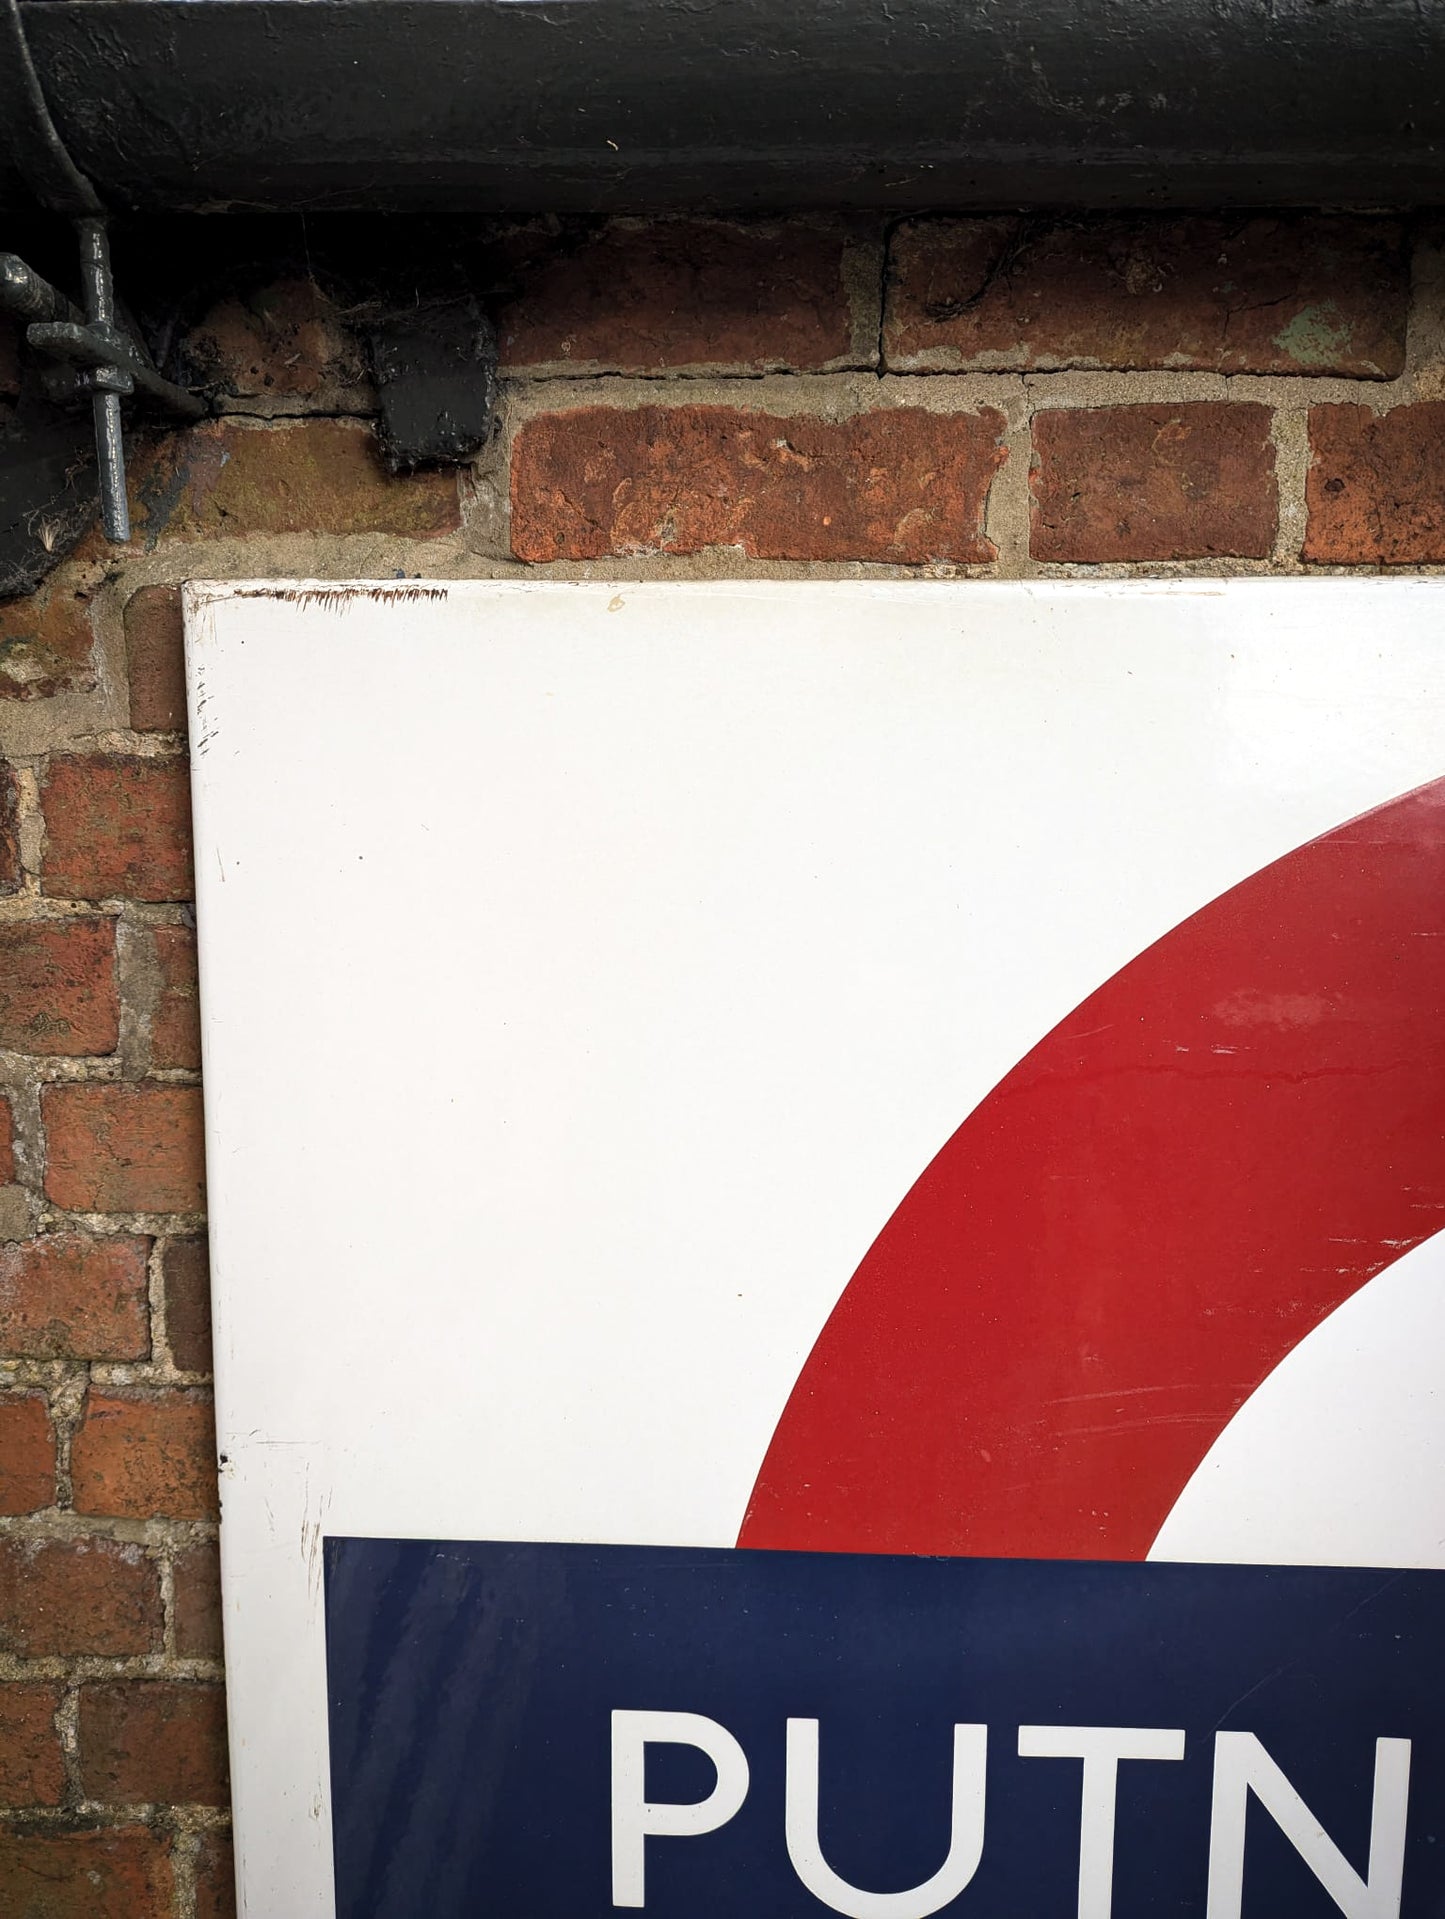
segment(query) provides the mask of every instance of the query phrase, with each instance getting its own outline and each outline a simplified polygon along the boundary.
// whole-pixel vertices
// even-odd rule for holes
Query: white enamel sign
[[[1445,1554],[1445,1254],[1445,584],[1327,579],[1309,582],[192,585],[187,604],[232,1749],[243,1908],[249,1919],[587,1919],[641,1907],[665,1919],[757,1912],[1220,1919],[1435,1913],[1445,1892],[1439,1610]]]

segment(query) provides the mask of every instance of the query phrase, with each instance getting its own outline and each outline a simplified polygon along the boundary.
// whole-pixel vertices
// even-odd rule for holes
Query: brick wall
[[[1062,220],[1007,218],[621,223],[584,232],[522,227],[499,243],[511,264],[495,300],[506,382],[498,436],[472,473],[389,478],[374,459],[365,361],[340,312],[303,273],[252,277],[192,317],[181,356],[221,409],[206,426],[133,446],[134,544],[118,554],[91,536],[34,597],[0,606],[0,1222],[0,1913],[56,1919],[218,1919],[230,1912],[196,994],[177,582],[189,576],[682,576],[876,573],[991,577],[1305,571],[1445,565],[1445,257],[1431,223],[1340,217]],[[0,339],[0,406],[16,363]]]

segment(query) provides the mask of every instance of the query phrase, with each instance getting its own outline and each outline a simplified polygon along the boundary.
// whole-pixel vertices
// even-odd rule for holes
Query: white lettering
[[[718,1722],[706,1716],[684,1712],[615,1710],[612,1714],[612,1906],[640,1909],[645,1903],[645,1843],[647,1836],[691,1837],[711,1832],[726,1824],[741,1808],[749,1787],[749,1768],[743,1749],[731,1733]],[[645,1749],[650,1742],[689,1745],[701,1750],[713,1763],[717,1776],[713,1790],[701,1802],[649,1803],[645,1795]]]
[[[948,1855],[938,1872],[917,1887],[890,1893],[867,1892],[845,1882],[823,1859],[819,1838],[819,1723],[815,1718],[787,1720],[785,1828],[788,1853],[801,1884],[828,1907],[853,1919],[926,1919],[956,1898],[976,1874],[984,1844],[987,1727],[961,1724],[954,1725],[951,1832]]]
[[[1081,1759],[1083,1763],[1077,1919],[1111,1919],[1118,1767],[1120,1760],[1180,1761],[1185,1754],[1185,1732],[1175,1729],[1057,1726],[1020,1726],[1017,1736],[1020,1757]]]
[[[1407,1822],[1411,1741],[1399,1738],[1377,1739],[1368,1867],[1364,1880],[1354,1870],[1256,1736],[1247,1732],[1221,1732],[1216,1738],[1206,1919],[1241,1919],[1248,1794],[1253,1792],[1347,1919],[1399,1919]]]

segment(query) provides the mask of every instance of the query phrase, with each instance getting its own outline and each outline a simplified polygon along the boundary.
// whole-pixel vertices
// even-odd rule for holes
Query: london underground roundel
[[[931,1919],[1441,1919],[1445,1875],[1445,581],[893,582],[258,584],[191,588],[188,611],[230,1719],[242,1912],[268,1919]]]
[[[1379,1277],[1445,1227],[1445,780],[1393,800],[1285,856],[1201,909],[1114,976],[1034,1048],[963,1123],[902,1202],[841,1298],[794,1389],[759,1475],[740,1543],[806,1549],[1137,1561],[1163,1540],[1171,1557],[1195,1557],[1188,1490],[1244,1405],[1348,1301],[1378,1285],[1378,1312],[1354,1314],[1360,1365],[1374,1337],[1376,1431],[1356,1433],[1357,1461],[1334,1491],[1345,1505],[1361,1486],[1360,1511],[1336,1516],[1322,1557],[1354,1556],[1350,1522],[1395,1546],[1385,1563],[1438,1564],[1445,1554],[1436,1452],[1418,1458],[1415,1471],[1377,1471],[1404,1414],[1394,1366],[1430,1349],[1408,1335],[1410,1295]],[[1288,1470],[1291,1452],[1317,1444],[1339,1408],[1283,1383],[1236,1496],[1247,1509],[1251,1482]],[[1284,1512],[1273,1552],[1285,1557],[1304,1518]],[[1445,1283],[1438,1254],[1420,1270]]]

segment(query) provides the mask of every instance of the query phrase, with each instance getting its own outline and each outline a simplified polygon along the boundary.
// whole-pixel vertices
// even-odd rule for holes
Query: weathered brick
[[[20,887],[22,876],[19,836],[19,812],[17,788],[13,770],[0,761],[0,896],[14,894]]]
[[[995,552],[982,527],[989,486],[1003,459],[1003,417],[991,408],[949,415],[912,407],[864,413],[839,421],[702,406],[631,408],[595,407],[540,416],[519,432],[512,454],[512,545],[519,559],[536,562],[653,553],[692,553],[715,545],[740,547],[750,558],[821,561],[870,560],[908,564],[988,561]]]
[[[237,1912],[233,1848],[230,1835],[222,1832],[205,1832],[200,1835],[194,1870],[195,1896],[195,1919],[236,1919]]]
[[[386,473],[370,426],[345,420],[311,419],[278,426],[247,426],[234,421],[213,421],[158,442],[132,464],[132,499],[136,531],[148,539],[213,539],[224,535],[386,533],[404,537],[431,537],[454,531],[461,523],[457,475],[449,470],[427,470],[399,478]]]
[[[167,1339],[175,1364],[183,1370],[208,1373],[212,1364],[211,1299],[207,1240],[203,1237],[179,1237],[167,1242],[162,1257]]]
[[[82,1832],[0,1832],[0,1911],[9,1919],[171,1919],[174,1884],[167,1841],[145,1828],[134,1827]]]
[[[65,1541],[11,1539],[0,1545],[0,1651],[19,1657],[145,1655],[162,1647],[163,1621],[158,1569],[139,1547],[100,1538]]]
[[[1270,409],[1253,403],[1200,402],[1039,411],[1033,418],[1034,459],[1031,551],[1041,561],[1095,563],[1268,556],[1273,547],[1278,515]]]
[[[80,1692],[79,1746],[82,1787],[88,1797],[113,1804],[193,1804],[220,1806],[227,1802],[224,1690],[219,1684],[193,1682],[126,1681],[85,1686]]]
[[[1445,560],[1445,401],[1399,406],[1380,416],[1363,405],[1340,404],[1312,408],[1309,421],[1311,463],[1307,479],[1308,522],[1302,557],[1310,561],[1343,564],[1426,564]]]
[[[131,1518],[213,1519],[218,1512],[213,1412],[209,1402],[188,1391],[102,1393],[91,1390],[84,1419],[72,1443],[73,1504],[78,1512],[93,1516]]]
[[[70,1231],[0,1246],[0,1351],[26,1359],[146,1359],[150,1353],[150,1318],[146,1296],[146,1264],[151,1242],[125,1233],[97,1239]]]
[[[47,1141],[46,1193],[57,1205],[71,1210],[93,1212],[198,1213],[204,1208],[204,1162],[200,1087],[150,1082],[138,1083],[94,1082],[52,1085],[44,1091],[42,1105]]]
[[[104,753],[53,757],[41,793],[46,832],[43,889],[52,896],[81,899],[120,897],[157,902],[189,899],[193,889],[189,773],[183,761]]]
[[[16,1168],[14,1146],[14,1131],[12,1107],[8,1098],[0,1096],[0,1185],[8,1184],[16,1178]]]
[[[154,930],[155,951],[160,980],[160,992],[152,1020],[152,1065],[159,1068],[200,1068],[201,1044],[196,942],[194,931],[187,926],[157,926]]]
[[[0,1246],[0,1352],[34,1358],[144,1359],[150,1350],[146,1271],[150,1240],[138,1236],[116,1235],[97,1238],[67,1232]]]
[[[222,1654],[221,1602],[218,1551],[214,1543],[205,1542],[177,1554],[173,1566],[174,1618],[177,1651],[181,1656],[219,1659]]]
[[[679,369],[759,372],[774,369],[814,370],[856,362],[844,269],[846,235],[839,223],[823,221],[739,222],[687,218],[646,222],[618,220],[540,259],[525,274],[520,292],[497,311],[499,347],[504,366],[544,373],[612,371],[644,374]]]
[[[131,727],[138,731],[181,731],[187,724],[181,593],[178,586],[153,585],[142,588],[127,601],[123,618],[126,647]]]
[[[1078,366],[1389,377],[1403,370],[1409,269],[1399,223],[1386,219],[1272,216],[1097,218],[1042,217],[928,218],[905,222],[893,236],[884,331],[885,363],[897,370],[1055,369]]]
[[[0,1046],[31,1055],[102,1055],[114,1050],[118,1038],[119,1004],[115,973],[115,928],[112,919],[87,917],[60,921],[22,921],[0,926]]]
[[[0,699],[25,701],[51,697],[60,692],[90,690],[96,683],[93,661],[94,636],[89,607],[101,574],[87,554],[68,559],[34,592],[0,602]]]
[[[55,1448],[45,1397],[37,1392],[0,1393],[0,1514],[15,1515],[42,1510],[55,1503]]]
[[[4,1684],[0,1686],[0,1806],[16,1808],[59,1805],[63,1794],[65,1779],[63,1759],[54,1720],[60,1694],[54,1686],[34,1684]]]
[[[344,323],[333,301],[307,276],[284,279],[221,299],[187,334],[181,345],[191,383],[209,388],[220,409],[275,416],[372,411],[376,405],[361,344]]]

